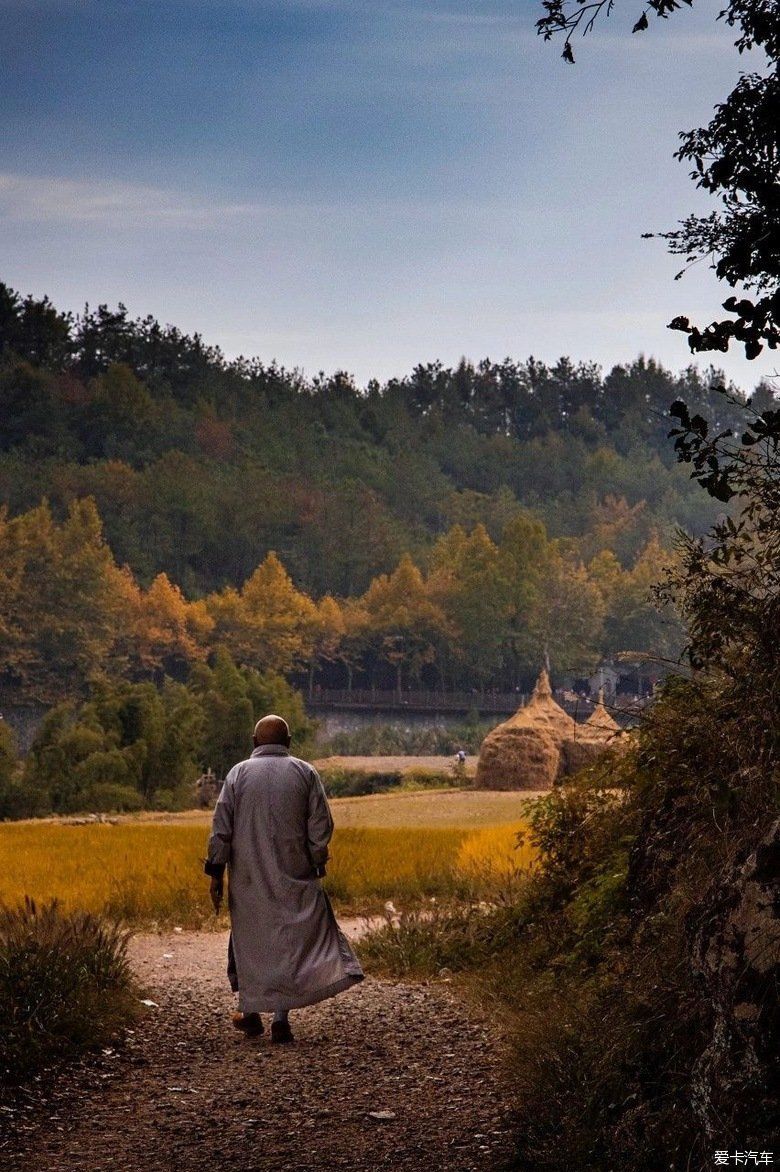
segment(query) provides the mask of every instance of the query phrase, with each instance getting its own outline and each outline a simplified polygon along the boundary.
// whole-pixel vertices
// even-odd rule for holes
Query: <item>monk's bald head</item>
[[[255,746],[270,745],[278,745],[289,747],[291,736],[287,721],[277,715],[269,714],[258,721],[255,727],[253,739]]]

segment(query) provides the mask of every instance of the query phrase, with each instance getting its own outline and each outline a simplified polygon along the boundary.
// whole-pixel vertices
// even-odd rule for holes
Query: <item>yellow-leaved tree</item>
[[[298,590],[275,552],[270,552],[239,591],[231,587],[208,597],[206,603],[208,613],[214,622],[213,642],[225,646],[238,663],[262,671],[288,673],[309,663],[316,635],[318,614],[316,605],[306,594]]]
[[[214,621],[203,601],[189,602],[164,572],[156,577],[147,591],[138,590],[135,599],[135,618],[130,638],[129,655],[130,663],[136,675],[180,674],[182,669],[207,655],[207,641],[214,627]]]
[[[4,684],[24,701],[52,702],[81,693],[93,672],[112,666],[127,638],[133,612],[134,584],[131,575],[118,567],[104,538],[95,501],[88,497],[71,503],[64,521],[57,523],[47,502],[11,519],[4,510],[0,514],[0,670]]]
[[[678,659],[683,639],[681,622],[670,605],[660,608],[654,594],[654,586],[672,566],[675,554],[663,548],[657,533],[653,532],[647,542],[639,552],[631,568],[624,571],[611,551],[603,551],[590,562],[589,572],[602,593],[606,610],[604,648],[609,655],[634,653],[637,659]]]
[[[367,635],[376,648],[378,655],[394,668],[396,675],[396,689],[401,693],[404,669],[418,682],[423,665],[433,662],[438,638],[446,627],[446,620],[442,610],[430,597],[421,573],[408,554],[405,554],[392,574],[380,575],[373,580],[362,599]]]
[[[347,676],[347,688],[351,692],[355,670],[360,668],[368,644],[369,632],[369,619],[362,598],[346,598],[340,603],[341,619],[343,630],[338,643],[335,660],[343,665]]]
[[[346,631],[346,626],[343,608],[333,596],[327,594],[316,605],[316,613],[313,626],[309,666],[309,674],[308,695],[312,696],[314,684],[314,676],[318,665],[339,661],[341,647]]]

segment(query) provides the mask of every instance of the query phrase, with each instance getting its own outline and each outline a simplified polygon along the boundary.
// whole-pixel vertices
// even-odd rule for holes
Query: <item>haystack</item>
[[[560,750],[551,736],[543,730],[521,725],[512,725],[509,721],[491,731],[482,743],[474,784],[477,789],[504,790],[541,790],[551,788],[559,772]]]
[[[607,743],[587,732],[585,722],[576,725],[576,738],[564,743],[561,749],[562,766],[556,780],[560,780],[564,777],[572,775],[594,762],[604,751],[607,747]]]
[[[575,722],[553,699],[548,674],[543,669],[528,705],[518,710],[514,715],[491,731],[482,743],[475,781],[475,788],[513,790],[551,788],[561,771],[561,750],[564,743],[574,740]]]
[[[598,703],[585,723],[585,728],[589,736],[600,742],[607,744],[615,739],[616,735],[622,731],[620,726],[608,712],[603,702],[603,689],[599,694]]]
[[[607,748],[617,726],[602,705],[594,711],[589,721],[579,724],[553,700],[548,673],[542,670],[529,704],[490,732],[482,743],[475,781],[475,788],[499,790],[535,790],[551,788],[556,782],[591,763]]]

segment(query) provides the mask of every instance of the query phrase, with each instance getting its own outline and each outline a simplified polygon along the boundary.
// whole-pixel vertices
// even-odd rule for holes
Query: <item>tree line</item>
[[[649,589],[669,559],[654,534],[626,569],[606,542],[591,550],[573,539],[550,538],[542,521],[528,513],[516,513],[496,543],[483,525],[452,527],[435,542],[423,567],[405,553],[390,572],[375,576],[363,593],[342,599],[329,593],[316,598],[298,587],[276,553],[270,552],[244,581],[191,600],[162,572],[144,587],[128,567],[119,565],[106,539],[95,502],[89,498],[73,501],[61,522],[45,502],[15,517],[0,512],[0,688],[13,702],[50,704],[84,695],[97,676],[140,682],[185,681],[195,666],[210,660],[221,648],[243,669],[348,688],[356,681],[378,687],[511,688],[528,683],[546,658],[558,672],[587,671],[600,658],[622,651],[653,651],[672,656],[681,634],[672,616],[658,614]]]
[[[557,669],[587,669],[599,657],[627,647],[656,647],[674,654],[680,634],[674,621],[657,613],[648,592],[668,556],[654,536],[627,570],[609,548],[600,549],[586,562],[579,544],[549,537],[542,522],[528,513],[514,517],[496,544],[481,524],[470,531],[455,525],[438,539],[423,570],[407,553],[390,573],[377,575],[360,596],[314,598],[297,587],[277,555],[271,551],[244,582],[191,600],[162,572],[146,588],[111,553],[94,500],[78,499],[59,522],[45,502],[15,517],[0,512],[0,697],[4,705],[40,705],[47,710],[26,760],[19,763],[7,720],[0,722],[0,818],[93,810],[169,808],[191,804],[194,778],[207,767],[219,775],[248,752],[251,723],[269,708],[286,712],[300,752],[310,745],[314,727],[293,684],[352,686],[354,680],[382,686],[482,687],[527,685],[545,655]]]
[[[665,445],[667,405],[680,397],[725,427],[737,412],[709,388],[718,378],[692,368],[676,376],[643,357],[603,374],[593,363],[525,361],[419,365],[406,377],[360,387],[344,371],[312,378],[249,358],[228,361],[219,350],[149,317],[133,320],[124,307],[87,309],[77,317],[59,311],[46,299],[24,298],[3,284],[0,288],[0,497],[16,515],[46,499],[58,520],[79,497],[95,498],[111,550],[147,587],[161,571],[194,598],[247,579],[271,548],[276,550],[298,586],[316,597],[361,595],[378,574],[391,572],[406,552],[422,566],[438,538],[458,523],[469,532],[481,523],[495,543],[515,516],[529,510],[544,523],[550,536],[598,544],[605,527],[615,526],[612,548],[626,569],[657,530],[665,544],[678,524],[699,533],[714,519],[712,504],[700,500]],[[772,394],[762,385],[754,397],[759,405]]]

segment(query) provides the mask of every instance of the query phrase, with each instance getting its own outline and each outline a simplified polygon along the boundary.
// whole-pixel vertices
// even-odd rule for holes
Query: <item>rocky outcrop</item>
[[[692,951],[694,970],[703,983],[705,996],[712,1013],[709,1043],[696,1064],[694,1075],[694,1106],[707,1138],[724,1149],[730,1140],[741,1147],[768,1148],[779,1123],[775,1091],[780,1082],[780,820],[776,822],[746,861],[721,884],[711,902],[712,911],[694,935]],[[724,1132],[724,1121],[751,1120],[751,1135],[738,1130],[732,1135]]]

